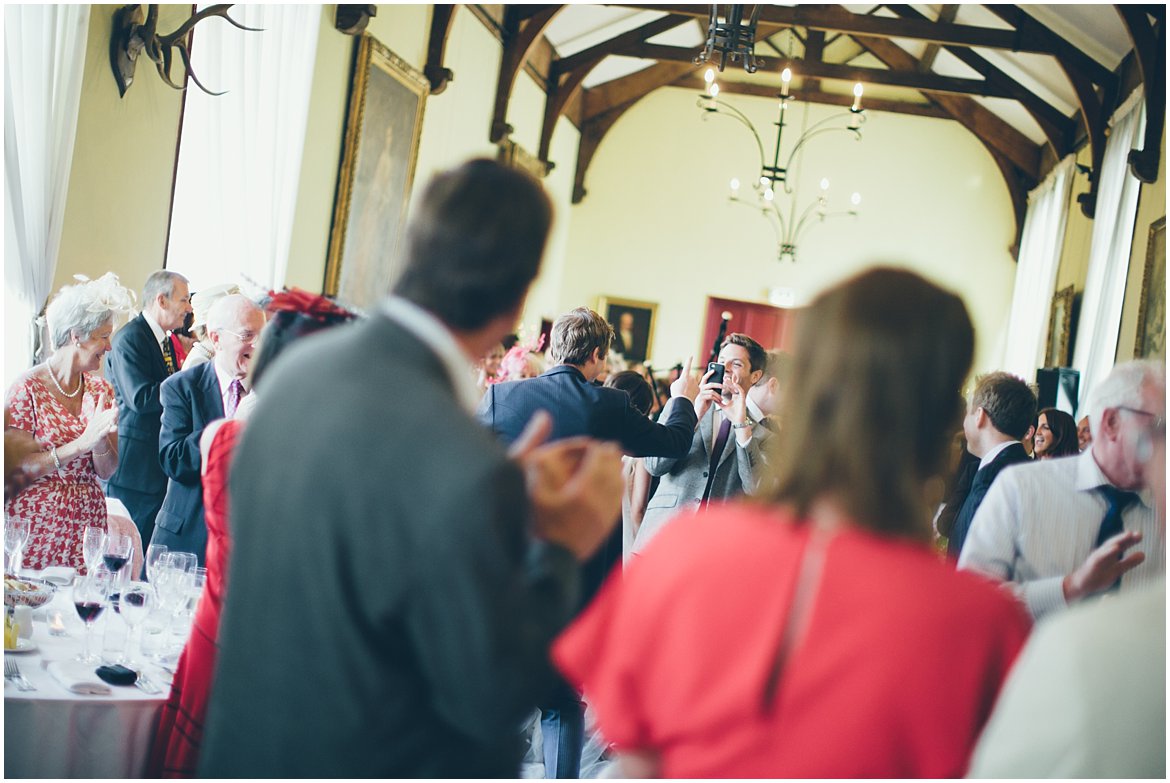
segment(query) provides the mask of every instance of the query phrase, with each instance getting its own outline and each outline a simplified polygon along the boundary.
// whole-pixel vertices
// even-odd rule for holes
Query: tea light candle
[[[50,609],[47,613],[47,619],[50,635],[55,636],[63,636],[67,635],[61,609]]]

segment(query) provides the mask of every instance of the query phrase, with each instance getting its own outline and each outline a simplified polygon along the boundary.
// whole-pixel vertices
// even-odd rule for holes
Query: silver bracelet
[[[63,478],[63,473],[62,468],[55,445],[50,445],[50,452],[58,475]]]

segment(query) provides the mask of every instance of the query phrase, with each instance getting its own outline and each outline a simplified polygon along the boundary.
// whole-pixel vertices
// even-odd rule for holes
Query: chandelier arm
[[[855,128],[845,127],[843,128],[822,128],[818,130],[810,130],[805,133],[794,147],[789,156],[786,162],[786,169],[791,169],[792,162],[799,150],[809,141],[814,137],[828,133],[841,131],[852,132],[859,141],[861,138],[860,128]],[[793,193],[792,186],[785,180],[785,193]]]
[[[774,215],[780,228],[780,236],[778,236],[778,241],[784,241],[788,235],[788,223],[785,219],[781,210],[775,201],[770,201],[763,209],[771,211]]]
[[[800,219],[792,233],[792,240],[791,244],[795,245],[799,245],[799,240],[807,224],[809,218],[813,215],[815,210],[821,206],[819,198],[812,202],[806,210],[802,214]]]
[[[747,128],[754,138],[759,154],[761,172],[765,164],[765,154],[760,135],[754,125],[747,116],[731,105],[716,99],[709,99],[710,103],[714,105],[714,109],[705,109],[719,115],[727,116],[737,120]]]

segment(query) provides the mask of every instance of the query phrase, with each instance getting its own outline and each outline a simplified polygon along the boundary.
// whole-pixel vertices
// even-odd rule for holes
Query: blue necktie
[[[1102,485],[1099,489],[1107,503],[1107,510],[1100,527],[1094,548],[1100,547],[1111,538],[1123,532],[1122,516],[1124,509],[1139,498],[1136,494],[1118,489],[1110,485]],[[1120,578],[1107,589],[1112,592],[1120,588]]]

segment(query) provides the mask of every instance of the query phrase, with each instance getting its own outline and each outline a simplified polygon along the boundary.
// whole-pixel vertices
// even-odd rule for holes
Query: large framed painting
[[[428,83],[425,77],[371,36],[363,34],[358,43],[325,280],[325,292],[355,307],[367,309],[385,295],[397,270],[397,250],[402,237],[415,168]]]
[[[1149,232],[1146,260],[1141,291],[1134,353],[1136,358],[1164,358],[1166,354],[1165,345],[1166,326],[1165,319],[1166,313],[1165,238],[1166,216],[1152,222]]]
[[[1067,367],[1069,360],[1069,342],[1075,287],[1071,285],[1054,294],[1051,306],[1048,338],[1045,361],[1045,367]]]
[[[598,311],[613,327],[615,334],[612,350],[621,355],[626,361],[634,363],[646,362],[650,355],[655,317],[657,305],[654,303],[603,296],[599,300]]]

